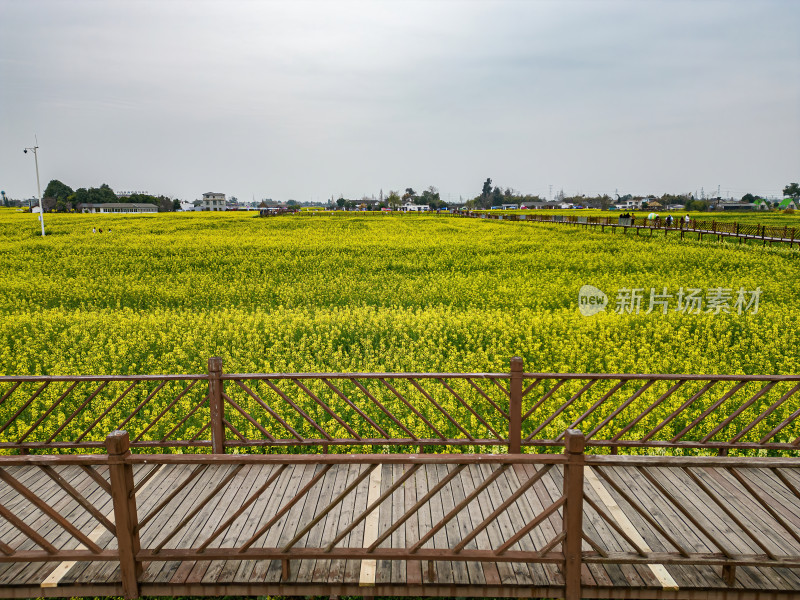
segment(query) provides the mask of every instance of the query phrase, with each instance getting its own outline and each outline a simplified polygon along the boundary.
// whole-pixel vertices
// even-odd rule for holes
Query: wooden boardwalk
[[[686,234],[697,234],[697,239],[702,240],[704,236],[714,236],[719,242],[724,238],[738,238],[739,243],[753,241],[771,245],[785,243],[791,248],[797,243],[800,249],[800,238],[796,227],[754,225],[725,221],[690,219],[689,223],[677,217],[672,224],[666,224],[665,218],[653,220],[643,217],[628,218],[616,217],[585,217],[573,215],[547,215],[536,212],[525,214],[484,213],[467,211],[458,214],[461,216],[510,221],[519,221],[571,225],[586,228],[599,228],[603,233],[607,227],[613,233],[620,228],[625,234],[629,228],[638,236],[641,231],[648,231],[651,238],[654,232],[663,232],[665,237],[671,232],[683,239]]]
[[[561,455],[514,457],[495,455],[394,455],[261,457],[131,456],[140,548],[139,592],[144,595],[221,595],[310,594],[564,597],[565,579],[563,553],[565,469],[571,468]],[[757,598],[796,597],[800,590],[800,463],[795,459],[759,459],[744,466],[734,459],[673,459],[587,456],[583,474],[581,595],[585,597],[644,598]],[[12,513],[58,552],[43,562],[12,562],[13,554],[38,551],[44,545],[6,518],[0,527],[0,597],[119,595],[123,593],[109,469],[105,464],[47,465],[46,457],[28,458],[29,463],[3,467],[0,497],[4,517]],[[87,538],[82,540],[27,497],[25,489]],[[88,543],[96,544],[97,560],[86,560]],[[69,557],[69,551],[83,552],[83,561]],[[724,568],[723,562],[752,562]]]
[[[800,388],[799,375],[550,374],[524,372],[522,359],[512,357],[508,373],[436,373],[225,374],[219,357],[210,358],[208,374],[125,376],[0,376],[0,558],[0,597],[289,595],[553,597],[578,598],[773,599],[800,597]]]

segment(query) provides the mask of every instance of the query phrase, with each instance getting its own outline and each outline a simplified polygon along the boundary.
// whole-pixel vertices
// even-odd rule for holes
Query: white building
[[[621,210],[642,210],[643,204],[653,199],[631,199],[620,203],[615,204],[615,207]]]
[[[399,210],[403,212],[426,212],[430,211],[430,205],[418,205],[411,202],[407,202],[401,206],[400,206]]]
[[[78,206],[79,212],[85,213],[108,214],[133,214],[158,213],[158,207],[152,204],[142,203],[83,203]]]
[[[226,199],[225,194],[219,193],[213,193],[209,192],[203,194],[201,211],[222,211],[226,210]]]

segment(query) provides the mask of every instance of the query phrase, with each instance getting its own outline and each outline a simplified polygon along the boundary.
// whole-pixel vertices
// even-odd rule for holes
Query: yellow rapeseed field
[[[797,249],[745,247],[685,240],[612,235],[548,224],[515,223],[437,216],[258,218],[252,213],[201,213],[130,216],[47,215],[48,237],[40,239],[33,215],[0,212],[0,373],[10,375],[203,373],[209,356],[222,356],[225,372],[507,372],[510,356],[522,356],[528,372],[553,372],[789,374],[800,372],[800,254]],[[579,309],[579,289],[588,284],[607,294],[607,310],[585,317]],[[38,413],[35,406],[4,434],[9,440],[24,433]],[[551,425],[561,428],[582,409],[578,405]],[[66,406],[54,415],[51,430],[70,412]],[[188,421],[187,436],[197,432],[204,421]],[[244,420],[238,425],[244,434],[258,436]],[[151,419],[160,408],[154,405],[142,413]],[[166,422],[147,434],[164,435]]]

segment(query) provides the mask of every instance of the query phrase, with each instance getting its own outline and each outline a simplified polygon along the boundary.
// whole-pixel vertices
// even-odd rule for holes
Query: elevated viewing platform
[[[526,373],[521,359],[513,359],[507,373],[399,373],[225,374],[218,358],[211,358],[206,375],[0,377],[0,597],[126,595],[375,595],[606,598],[796,598],[800,585],[800,413],[796,406],[800,376],[573,374]]]

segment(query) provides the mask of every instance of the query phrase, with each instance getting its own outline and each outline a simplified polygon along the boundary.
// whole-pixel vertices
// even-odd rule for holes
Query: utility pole
[[[35,135],[35,146],[26,148],[22,152],[27,153],[29,149],[33,152],[35,159],[35,163],[37,183],[37,191],[40,209],[39,218],[41,226],[41,234],[43,238],[45,235],[45,230],[43,217],[44,211],[40,187],[40,182],[38,166],[38,141]]]

